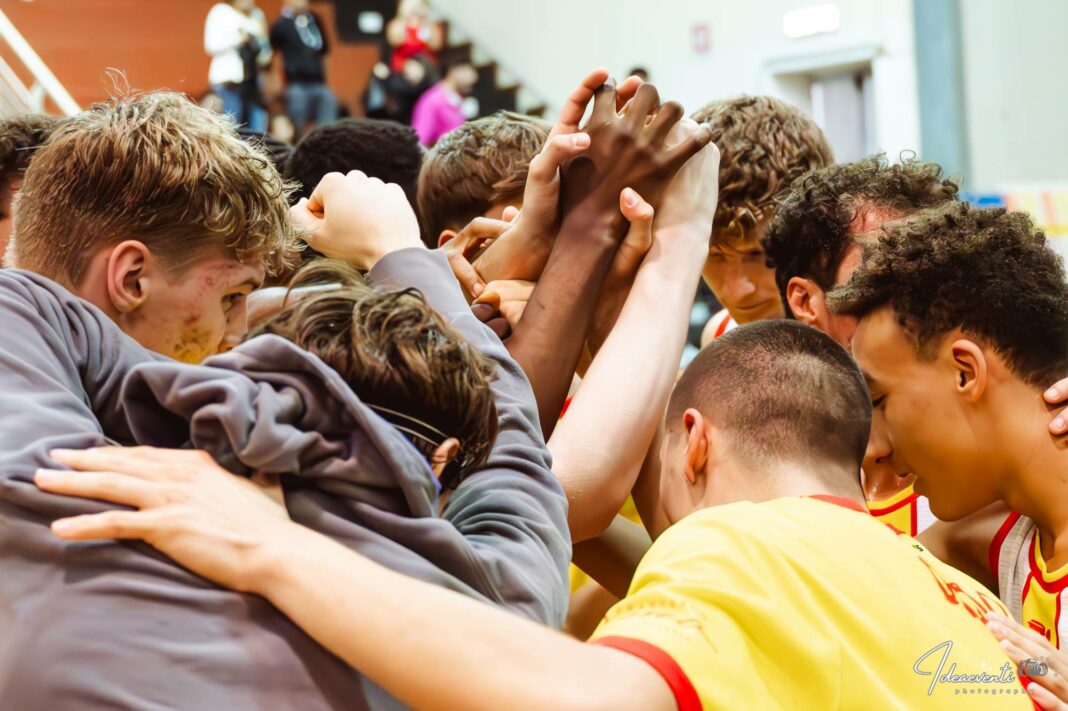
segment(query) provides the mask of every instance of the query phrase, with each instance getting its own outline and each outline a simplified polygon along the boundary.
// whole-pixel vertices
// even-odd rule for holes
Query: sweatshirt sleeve
[[[408,248],[386,256],[368,274],[369,281],[378,288],[418,288],[431,306],[486,356],[497,363],[497,374],[491,385],[499,418],[499,433],[483,468],[467,477],[451,495],[442,513],[464,536],[503,606],[537,621],[561,627],[567,610],[567,568],[572,551],[567,524],[567,501],[562,489],[551,470],[551,459],[542,436],[533,392],[521,368],[511,359],[500,340],[472,314],[442,252]]]

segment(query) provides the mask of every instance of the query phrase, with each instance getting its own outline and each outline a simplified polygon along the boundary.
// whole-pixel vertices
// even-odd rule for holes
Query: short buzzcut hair
[[[695,113],[693,119],[710,127],[713,141],[720,150],[719,197],[713,224],[712,243],[726,245],[743,236],[761,221],[771,216],[777,200],[797,178],[812,169],[831,164],[834,160],[832,150],[819,126],[795,106],[770,96],[741,96],[710,103]]]
[[[14,178],[23,174],[28,167],[38,148],[44,144],[66,119],[61,117],[37,114],[24,114],[0,120],[0,185],[7,184]]]
[[[678,427],[687,408],[695,408],[728,438],[732,454],[755,467],[786,462],[802,463],[837,477],[842,470],[859,474],[869,436],[871,420],[870,394],[854,359],[830,337],[816,329],[794,321],[772,320],[739,326],[712,343],[691,362],[676,385],[667,409],[667,427]]]
[[[299,184],[295,197],[309,197],[323,177],[330,172],[346,173],[352,170],[360,170],[370,177],[397,184],[403,189],[410,203],[415,206],[419,174],[424,152],[414,130],[397,122],[362,118],[347,118],[317,127],[305,135],[296,146],[288,160],[286,175]]]
[[[998,352],[1018,378],[1040,390],[1068,374],[1068,290],[1063,263],[1026,213],[976,208],[966,203],[952,203],[925,210],[906,220],[884,226],[882,238],[866,248],[862,264],[849,282],[828,293],[828,305],[833,312],[863,317],[884,306],[889,306],[922,360],[934,359],[939,343],[956,328]]]
[[[853,243],[853,223],[864,211],[874,210],[895,215],[894,220],[906,217],[926,208],[954,201],[959,188],[955,180],[945,177],[939,164],[906,158],[899,164],[889,164],[884,153],[851,163],[828,166],[814,170],[793,183],[778,207],[762,241],[768,263],[776,269],[776,282],[785,303],[788,283],[795,276],[813,279],[825,292],[835,286],[836,273],[848,249]]]
[[[158,91],[115,98],[67,119],[35,156],[25,174],[16,205],[12,249],[16,264],[61,282],[79,286],[94,252],[127,239],[141,240],[177,275],[200,259],[221,254],[243,261],[264,261],[269,272],[278,271],[295,258],[295,237],[288,213],[288,188],[265,153],[239,139],[231,123],[174,92]]]
[[[265,333],[280,335],[320,358],[343,377],[362,401],[407,435],[410,442],[428,458],[433,452],[433,443],[439,444],[449,436],[459,440],[459,456],[446,468],[440,483],[449,489],[485,464],[498,430],[497,410],[490,384],[496,371],[494,363],[471,345],[436,312],[417,289],[379,290],[368,286],[357,272],[341,262],[323,259],[305,266],[291,281],[291,288],[326,283],[332,287],[295,301],[249,334],[249,338]]]
[[[485,214],[493,204],[506,200],[521,200],[530,163],[541,150],[550,133],[551,125],[540,119],[510,112],[500,111],[490,116],[468,122],[443,137],[427,152],[419,178],[418,206],[426,244],[434,249],[441,232],[448,229],[459,230],[475,218]]]

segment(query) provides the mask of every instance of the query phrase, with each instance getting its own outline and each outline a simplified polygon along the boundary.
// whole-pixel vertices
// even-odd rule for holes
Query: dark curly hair
[[[14,176],[25,172],[37,148],[45,143],[52,134],[66,120],[62,117],[33,114],[25,114],[0,121],[0,183],[7,183]]]
[[[776,269],[776,282],[785,303],[787,286],[791,278],[799,276],[811,279],[826,291],[834,287],[836,271],[852,242],[851,227],[863,210],[875,209],[904,217],[925,208],[955,200],[959,186],[951,179],[944,178],[940,165],[907,158],[897,165],[889,164],[885,155],[881,154],[855,162],[816,169],[797,180],[783,198],[762,240],[768,264]]]
[[[799,109],[781,100],[765,96],[740,96],[710,103],[695,113],[692,118],[711,127],[713,141],[720,150],[719,199],[713,225],[712,241],[716,243],[737,237],[771,215],[778,197],[799,177],[810,170],[833,163],[832,150],[819,126]]]
[[[319,126],[304,136],[291,153],[286,164],[285,175],[301,184],[293,198],[294,202],[303,197],[308,197],[326,174],[332,172],[346,173],[352,170],[359,170],[374,178],[400,185],[411,204],[415,206],[418,177],[423,157],[423,150],[413,129],[396,122],[363,118],[348,118]]]
[[[884,237],[867,247],[862,264],[849,283],[830,291],[827,303],[834,312],[862,317],[887,304],[891,307],[896,318],[909,335],[920,358],[930,360],[944,336],[956,328],[995,349],[1019,378],[1040,389],[1068,374],[1068,287],[1061,258],[1048,247],[1044,234],[1036,228],[1027,213],[975,208],[966,203],[952,203],[920,212],[909,219],[884,227]]]
[[[361,276],[342,262],[316,260],[297,273],[290,286],[331,285],[319,292],[295,301],[249,334],[249,338],[265,333],[280,335],[319,357],[342,376],[361,400],[406,434],[413,445],[429,458],[435,447],[428,441],[455,437],[460,443],[460,453],[442,476],[442,485],[450,488],[484,464],[497,434],[498,418],[490,384],[495,371],[494,363],[475,349],[434,311],[416,289],[376,290],[365,284]],[[437,433],[411,423],[409,417],[433,428]]]

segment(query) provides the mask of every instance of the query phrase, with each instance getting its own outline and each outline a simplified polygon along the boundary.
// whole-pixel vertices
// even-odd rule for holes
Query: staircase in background
[[[478,116],[486,116],[500,110],[519,112],[534,116],[543,116],[547,111],[545,102],[525,88],[519,80],[512,76],[494,59],[481,50],[451,21],[445,19],[438,22],[444,46],[439,53],[439,62],[444,65],[467,60],[477,69],[479,78],[472,95],[479,105]],[[386,47],[385,26],[396,14],[398,0],[333,0],[339,39],[346,42],[369,43]],[[375,14],[378,18],[367,18]]]
[[[29,112],[46,113],[46,102],[50,99],[56,109],[67,116],[81,111],[79,106],[4,13],[0,10],[0,39],[20,63],[19,72],[0,56],[0,118]],[[29,85],[20,76],[30,76]]]

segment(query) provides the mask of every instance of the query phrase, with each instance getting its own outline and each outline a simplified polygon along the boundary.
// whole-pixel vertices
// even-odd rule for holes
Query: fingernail
[[[1051,388],[1046,391],[1045,395],[1046,399],[1055,400],[1059,399],[1060,394],[1056,388]]]
[[[1056,430],[1060,430],[1064,428],[1064,420],[1059,417],[1052,421],[1051,427]]]
[[[625,188],[623,192],[623,198],[626,205],[630,207],[633,207],[637,205],[639,201],[639,197],[637,193],[630,188]]]
[[[480,283],[475,283],[472,287],[472,292],[473,296],[478,297],[482,294],[485,289],[484,285]]]
[[[589,146],[591,142],[590,135],[583,133],[579,133],[572,136],[571,141],[574,147],[584,148]]]
[[[35,481],[39,483],[45,483],[43,484],[53,483],[59,480],[63,475],[63,473],[55,470],[43,469],[38,469],[35,473]]]
[[[74,530],[75,526],[70,519],[60,519],[53,522],[51,526],[52,530],[57,534],[68,533]]]

